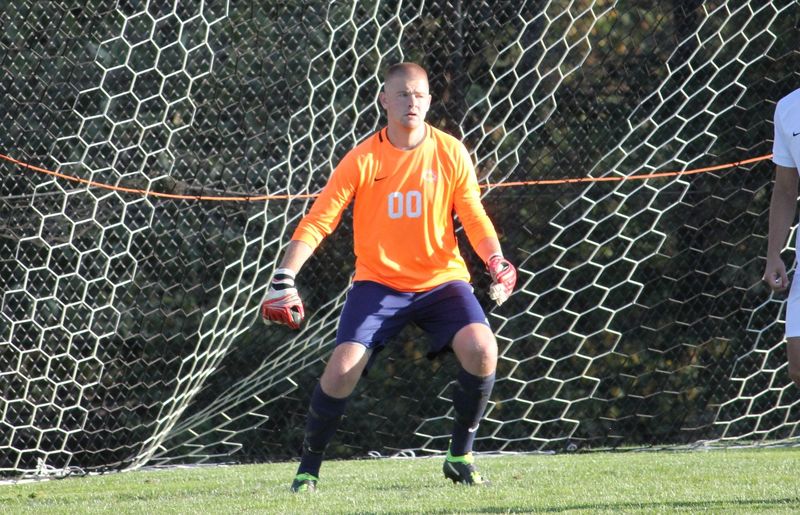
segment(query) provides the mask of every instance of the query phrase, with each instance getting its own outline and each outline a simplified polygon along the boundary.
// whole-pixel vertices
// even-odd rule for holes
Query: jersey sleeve
[[[774,117],[773,162],[777,165],[792,168],[796,168],[799,166],[795,162],[789,149],[788,140],[783,121],[783,114],[786,107],[783,102],[779,102],[776,107]]]
[[[346,155],[335,169],[329,180],[307,214],[303,218],[293,233],[292,240],[303,241],[313,249],[336,228],[344,211],[352,199],[358,186],[360,176],[356,158],[355,158],[352,151]]]
[[[480,191],[474,166],[465,145],[459,143],[456,152],[455,160],[457,181],[455,181],[454,204],[455,209],[472,247],[476,249],[479,243],[487,237],[497,238],[497,234],[492,223],[486,214],[480,198]]]

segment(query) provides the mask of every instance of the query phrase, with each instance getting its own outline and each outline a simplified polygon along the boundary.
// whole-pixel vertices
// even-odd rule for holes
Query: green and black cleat
[[[459,483],[472,486],[472,485],[489,486],[490,482],[481,476],[474,464],[474,458],[471,452],[462,456],[451,456],[449,449],[443,467],[443,471],[446,478],[450,479],[455,483]]]
[[[291,488],[291,492],[316,492],[316,486],[319,478],[307,473],[302,473],[296,475],[292,483]]]

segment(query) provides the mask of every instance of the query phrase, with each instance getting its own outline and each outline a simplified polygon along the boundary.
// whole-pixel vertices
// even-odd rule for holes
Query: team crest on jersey
[[[431,169],[430,169],[423,171],[422,177],[423,181],[428,182],[436,182],[437,180],[437,175],[435,171]]]

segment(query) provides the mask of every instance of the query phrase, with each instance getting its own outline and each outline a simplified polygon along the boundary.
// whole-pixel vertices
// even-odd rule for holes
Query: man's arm
[[[292,240],[288,245],[285,253],[271,280],[267,295],[261,306],[262,321],[266,324],[277,323],[289,326],[294,329],[298,329],[304,317],[304,306],[295,286],[295,277],[297,273],[312,254],[314,249],[304,241],[298,240]]]
[[[794,220],[797,207],[798,187],[798,169],[776,165],[776,173],[770,205],[769,218],[768,246],[766,260],[767,260],[763,279],[774,291],[783,291],[789,286],[789,282],[785,265],[780,255]]]
[[[455,165],[460,174],[454,185],[454,208],[473,248],[486,265],[492,279],[489,295],[498,305],[504,304],[513,291],[517,277],[516,270],[510,262],[503,257],[502,250],[494,227],[486,214],[480,198],[480,193],[476,173],[467,150],[462,143],[455,158]]]
[[[499,305],[503,304],[512,293],[516,283],[517,277],[517,273],[515,267],[507,260],[503,256],[499,241],[496,237],[484,237],[475,247],[476,252],[484,262],[492,278],[492,283],[489,290],[489,297]]]
[[[304,319],[304,306],[295,286],[295,276],[315,250],[323,238],[332,232],[338,224],[342,214],[354,195],[358,178],[359,170],[351,153],[348,153],[336,169],[309,211],[303,218],[294,232],[278,268],[274,272],[266,297],[261,306],[262,318],[265,324],[278,323],[297,330]]]
[[[486,264],[492,256],[496,254],[502,255],[502,250],[499,241],[496,237],[484,237],[476,246],[474,250],[482,260]]]
[[[305,242],[300,240],[292,240],[288,244],[284,255],[280,263],[279,268],[284,269],[288,269],[297,274],[302,267],[309,258],[313,254],[313,250],[311,246]]]
[[[512,293],[516,284],[517,274],[515,267],[503,256],[502,249],[493,226],[486,215],[476,191],[472,198],[464,202],[456,202],[456,211],[475,251],[485,264],[492,280],[489,290],[489,297],[501,306]],[[477,191],[477,182],[473,187]]]

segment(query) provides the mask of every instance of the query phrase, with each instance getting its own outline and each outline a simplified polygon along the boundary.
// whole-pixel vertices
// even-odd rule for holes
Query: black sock
[[[305,429],[301,461],[298,470],[297,474],[306,473],[318,477],[325,449],[335,433],[347,405],[347,398],[335,398],[326,394],[318,382],[312,394]]]
[[[458,375],[453,397],[453,403],[455,411],[455,417],[450,449],[451,456],[460,456],[471,452],[478,425],[485,411],[495,380],[495,373],[485,377],[475,376],[462,369]]]

